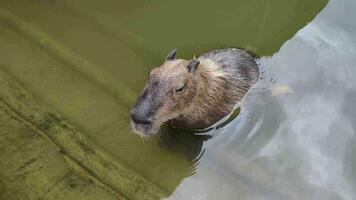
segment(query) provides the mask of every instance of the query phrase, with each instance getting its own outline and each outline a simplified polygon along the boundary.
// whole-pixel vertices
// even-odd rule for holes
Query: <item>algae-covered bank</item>
[[[212,49],[224,47],[240,47],[247,48],[261,56],[275,54],[284,42],[292,37],[318,14],[328,4],[326,0],[256,0],[248,1],[238,0],[208,1],[198,0],[166,1],[160,0],[152,2],[137,0],[133,1],[111,0],[102,1],[82,0],[75,1],[41,0],[0,0],[0,199],[117,199],[150,200],[167,197],[184,199],[196,190],[198,196],[193,199],[232,199],[218,193],[214,196],[198,187],[190,187],[195,190],[186,190],[187,182],[198,179],[213,186],[219,183],[228,194],[231,188],[225,186],[224,176],[210,169],[219,181],[203,173],[206,161],[228,166],[234,159],[218,159],[210,154],[211,149],[220,149],[208,144],[219,141],[215,134],[212,138],[195,135],[188,131],[166,128],[160,138],[144,139],[132,133],[129,123],[129,111],[136,97],[146,81],[149,70],[158,65],[170,48],[178,48],[181,57],[188,57]],[[266,134],[249,143],[250,153],[266,144],[265,140],[275,132],[274,126],[282,124],[286,112],[273,110],[273,106],[261,104],[260,109],[276,113],[272,119],[263,119]],[[262,165],[246,165],[247,173],[257,174],[258,180],[250,181],[247,175],[235,174],[229,177],[250,182],[250,186],[262,184],[268,175]],[[242,114],[221,130],[225,130],[223,140],[227,145],[242,130],[228,128],[246,117]],[[238,157],[244,157],[242,145],[244,140],[238,140],[229,152],[239,151]],[[261,191],[269,193],[274,185],[267,185]],[[224,153],[220,158],[231,158],[236,154]],[[235,187],[246,188],[243,183],[232,183]],[[215,170],[229,172],[217,164]],[[250,131],[255,130],[251,124]]]

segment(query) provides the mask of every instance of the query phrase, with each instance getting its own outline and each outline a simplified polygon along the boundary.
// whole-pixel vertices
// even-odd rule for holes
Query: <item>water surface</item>
[[[171,198],[182,199],[230,199],[238,194],[243,198],[283,199],[302,197],[308,198],[330,185],[318,182],[318,169],[310,166],[311,156],[307,147],[314,145],[314,137],[324,145],[332,146],[324,135],[334,138],[335,146],[350,142],[353,135],[341,119],[350,119],[354,112],[348,107],[354,96],[352,92],[345,99],[346,91],[351,91],[352,83],[352,59],[353,37],[352,14],[340,9],[352,7],[351,1],[330,2],[327,8],[314,21],[313,19],[326,4],[326,0],[273,0],[175,1],[108,1],[0,0],[0,69],[10,75],[43,104],[52,108],[66,121],[74,125],[105,151],[130,169],[137,172],[170,194],[174,192]],[[240,116],[227,126],[214,132],[214,136],[211,140],[185,131],[169,130],[159,139],[145,140],[133,134],[129,125],[128,112],[136,96],[145,84],[149,70],[161,63],[171,48],[178,48],[178,56],[189,58],[208,50],[222,47],[245,47],[263,56],[275,54],[270,60],[266,57],[261,60],[261,66],[266,73],[259,86],[266,89],[254,89]],[[270,97],[268,87],[272,77],[279,84],[289,84],[295,93],[286,96]],[[348,198],[353,194],[346,186],[351,186],[343,178],[338,187],[346,188],[344,193],[337,190],[327,190],[329,195]],[[341,163],[350,177],[355,174],[351,162],[339,162],[340,156],[333,156],[330,163]],[[340,154],[348,158],[352,155],[351,145],[342,145],[345,150],[340,150]],[[313,134],[310,143],[304,144],[302,138],[297,137],[307,132]],[[315,171],[315,184],[306,179],[307,173]],[[315,30],[325,34],[333,40],[315,37]],[[277,156],[265,157],[272,149],[282,153]],[[332,100],[344,102],[344,106],[333,106]],[[321,121],[320,117],[330,115],[329,121]],[[341,132],[336,140],[330,132]],[[293,35],[311,21],[313,21],[295,36]],[[327,124],[333,122],[337,123],[331,129]],[[323,149],[316,149],[317,152],[328,153]],[[327,22],[331,24],[323,25],[328,29],[318,28]],[[322,122],[324,129],[318,129]],[[301,115],[300,110],[307,113]],[[307,116],[315,117],[307,120]]]
[[[356,128],[356,112],[354,104],[356,96],[356,24],[354,20],[355,14],[356,2],[351,0],[331,0],[316,18],[283,45],[279,51],[270,57],[266,56],[260,59],[260,64],[263,74],[263,78],[249,94],[243,103],[241,115],[227,126],[212,133],[214,137],[203,144],[204,151],[196,168],[196,174],[184,180],[169,199],[193,199],[197,200],[216,199],[296,199],[315,199],[326,200],[347,199],[351,200],[356,198],[356,164],[355,160]],[[271,89],[277,87],[290,87],[287,93],[278,95],[271,95]]]

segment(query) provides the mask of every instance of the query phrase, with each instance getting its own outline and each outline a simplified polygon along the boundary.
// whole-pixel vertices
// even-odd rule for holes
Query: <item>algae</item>
[[[65,163],[65,156],[60,153],[60,148],[53,143],[49,142],[46,138],[42,137],[40,133],[20,118],[2,101],[0,101],[0,132],[1,136],[0,145],[2,152],[0,159],[1,164],[0,167],[0,199],[58,199],[59,197],[65,199],[105,199],[109,200],[120,199],[126,199],[119,194],[111,191],[106,186],[94,181],[93,178],[86,174],[77,172],[78,170]]]
[[[82,133],[76,130],[62,120],[47,108],[38,104],[36,100],[32,98],[30,94],[28,94],[15,82],[10,79],[4,72],[0,71],[0,85],[11,85],[11,88],[3,87],[0,90],[0,99],[2,104],[18,114],[25,121],[26,125],[30,126],[34,129],[42,129],[42,134],[49,138],[53,143],[63,150],[65,154],[84,169],[92,176],[107,187],[121,195],[131,199],[137,199],[141,200],[148,199],[157,199],[168,195],[165,191],[159,188],[149,181],[144,178],[136,172],[127,168],[121,163],[103,151],[96,145],[92,142]],[[24,174],[14,178],[18,179],[28,174]]]

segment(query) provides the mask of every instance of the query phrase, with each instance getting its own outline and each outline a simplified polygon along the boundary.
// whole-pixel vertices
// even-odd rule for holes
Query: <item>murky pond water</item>
[[[356,26],[353,11],[356,7],[354,0],[310,1],[306,0],[198,1],[113,1],[67,1],[45,0],[15,1],[0,0],[0,69],[11,76],[39,101],[55,110],[66,121],[85,133],[89,139],[128,168],[137,172],[170,195],[170,199],[356,199],[355,133],[356,113],[353,103],[356,99],[354,74],[356,76]],[[135,98],[145,83],[150,69],[161,63],[169,49],[178,47],[178,56],[191,57],[213,48],[236,46],[248,48],[261,56],[260,63],[263,78],[251,91],[244,101],[240,115],[225,127],[209,132],[213,137],[197,136],[187,131],[167,129],[162,137],[149,140],[144,140],[133,134],[129,126],[128,112]],[[271,95],[271,89],[288,88],[288,94]]]

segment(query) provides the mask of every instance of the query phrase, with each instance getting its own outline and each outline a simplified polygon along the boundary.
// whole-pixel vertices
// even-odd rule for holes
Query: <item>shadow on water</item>
[[[196,132],[182,129],[173,128],[167,126],[167,127],[163,128],[162,132],[159,138],[160,144],[161,147],[167,150],[177,152],[181,152],[184,156],[187,159],[192,161],[194,166],[195,159],[201,154],[203,143],[212,137],[213,136],[205,135],[195,135],[195,133]]]

